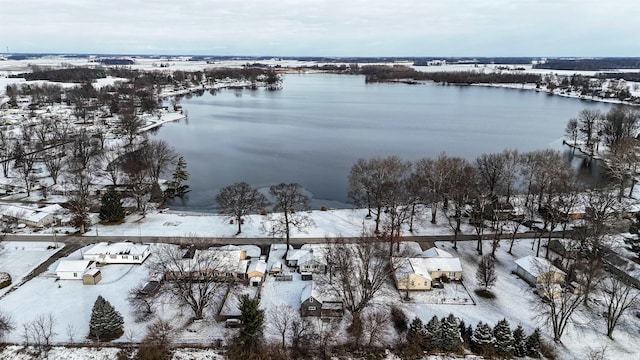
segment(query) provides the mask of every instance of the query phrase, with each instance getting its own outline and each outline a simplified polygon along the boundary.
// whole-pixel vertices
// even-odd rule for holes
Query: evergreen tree
[[[118,222],[123,220],[125,216],[125,210],[122,205],[120,196],[116,190],[110,187],[103,196],[101,200],[102,203],[99,216],[102,221],[111,222]]]
[[[476,353],[486,355],[492,354],[495,342],[495,338],[492,331],[491,327],[489,325],[479,321],[471,337],[471,350]]]
[[[440,344],[442,350],[449,352],[454,352],[459,350],[462,344],[462,340],[461,333],[459,325],[458,320],[453,314],[449,314],[446,318],[441,319],[441,340]]]
[[[240,343],[245,345],[248,351],[252,351],[258,348],[262,340],[265,316],[263,310],[259,308],[259,299],[252,299],[246,293],[239,298],[239,309],[241,312],[240,319],[243,325],[243,327],[239,335]]]
[[[171,181],[167,184],[168,188],[165,194],[168,197],[172,197],[177,196],[181,197],[190,191],[188,185],[182,184],[189,179],[189,174],[186,169],[187,165],[186,160],[181,155],[176,163],[176,167],[172,175]]]
[[[93,307],[89,327],[89,337],[101,341],[107,341],[115,339],[119,337],[123,334],[123,327],[124,321],[122,315],[114,309],[112,305],[101,296],[98,297]]]
[[[411,348],[415,348],[415,350],[423,351],[426,347],[427,343],[425,328],[423,323],[419,317],[415,317],[410,324],[406,334],[406,338],[407,342]]]
[[[503,356],[507,357],[512,355],[514,351],[514,338],[507,320],[503,319],[498,322],[494,328],[493,332],[495,339],[495,345],[496,353]]]
[[[441,339],[442,341],[441,332],[441,323],[437,316],[434,315],[426,325],[425,330],[427,342],[426,350],[433,351],[441,348]]]
[[[541,347],[541,339],[540,332],[537,327],[532,334],[527,338],[526,342],[527,356],[538,358],[540,357]]]
[[[519,324],[513,332],[513,351],[514,349],[513,355],[520,357],[524,357],[527,353],[526,338],[523,327]]]

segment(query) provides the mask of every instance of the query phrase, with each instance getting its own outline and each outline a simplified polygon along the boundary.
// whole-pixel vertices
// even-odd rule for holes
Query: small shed
[[[527,256],[522,258],[515,260],[516,268],[515,272],[532,286],[544,281],[548,281],[560,284],[565,282],[566,273],[556,267],[549,261],[543,258],[531,256]]]
[[[87,270],[86,270],[82,276],[83,285],[95,285],[102,279],[101,272],[99,269],[95,268],[91,268]]]
[[[278,261],[277,261],[273,263],[269,271],[269,274],[274,275],[280,274],[282,271],[282,262]]]

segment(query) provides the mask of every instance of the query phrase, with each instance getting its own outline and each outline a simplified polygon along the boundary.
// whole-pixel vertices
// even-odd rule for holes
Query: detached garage
[[[96,268],[95,262],[88,260],[62,260],[56,269],[56,273],[59,280],[82,280],[84,285],[96,285],[102,278],[100,270]]]

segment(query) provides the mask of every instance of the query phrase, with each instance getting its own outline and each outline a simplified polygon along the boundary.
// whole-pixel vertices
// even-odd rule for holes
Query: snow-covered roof
[[[259,260],[255,259],[250,262],[248,267],[247,270],[247,274],[255,271],[261,273],[266,273],[267,263],[263,260]]]
[[[122,242],[114,243],[102,242],[97,244],[92,248],[85,252],[84,255],[92,256],[97,255],[138,255],[142,256],[144,252],[149,249],[149,245],[145,244],[138,244],[130,242]]]
[[[316,300],[321,302],[321,295],[318,289],[317,285],[315,285],[313,281],[311,281],[304,287],[301,293],[301,302],[303,302],[307,300],[311,297],[312,297]]]
[[[278,270],[282,270],[282,262],[280,261],[275,261],[272,265],[270,269],[271,271]]]
[[[95,276],[96,274],[100,273],[100,269],[96,268],[90,268],[85,271],[83,275]]]
[[[432,247],[432,248],[426,250],[419,256],[422,257],[433,258],[437,257],[446,258],[452,258],[453,256],[449,253],[441,249],[436,247]]]
[[[300,265],[307,261],[311,260],[314,258],[313,253],[312,251],[305,249],[296,249],[288,252],[286,258],[287,261],[297,261],[297,265]]]
[[[81,273],[85,271],[89,267],[92,262],[91,260],[61,260],[56,269],[56,272],[77,272]]]
[[[21,207],[12,205],[0,205],[0,213],[5,216],[11,217],[20,220],[32,223],[39,223],[53,216],[50,213],[41,211],[38,209],[34,209],[25,207]]]
[[[529,255],[516,260],[515,259],[515,263],[521,268],[528,273],[537,277],[538,276],[548,272],[555,272],[560,273],[566,275],[566,273],[554,266],[551,262],[546,259]]]
[[[52,214],[58,213],[64,210],[64,208],[58,204],[52,204],[45,206],[38,209],[38,211],[44,212]]]
[[[399,279],[403,278],[411,274],[415,274],[430,280],[432,279],[430,274],[433,272],[462,272],[462,267],[459,258],[453,257],[415,257],[413,258],[407,258],[400,261],[396,273],[396,278]]]
[[[431,280],[432,279],[427,268],[422,260],[426,260],[428,258],[404,258],[400,263],[395,272],[397,279],[401,279],[405,278],[410,275],[414,274],[422,277],[426,279]]]

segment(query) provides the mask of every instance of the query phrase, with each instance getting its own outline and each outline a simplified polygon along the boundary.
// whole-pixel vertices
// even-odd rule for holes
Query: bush
[[[10,285],[11,285],[12,281],[10,274],[9,274],[5,272],[0,272],[0,289],[1,289]]]
[[[320,210],[323,211],[327,211],[328,210],[327,206],[323,206],[325,205],[321,206]]]
[[[406,330],[407,332],[408,320],[403,310],[396,306],[392,306],[391,311],[391,320],[395,328],[398,333],[404,333]]]
[[[267,211],[266,209],[262,209],[260,212],[260,215],[265,216],[267,215]]]

